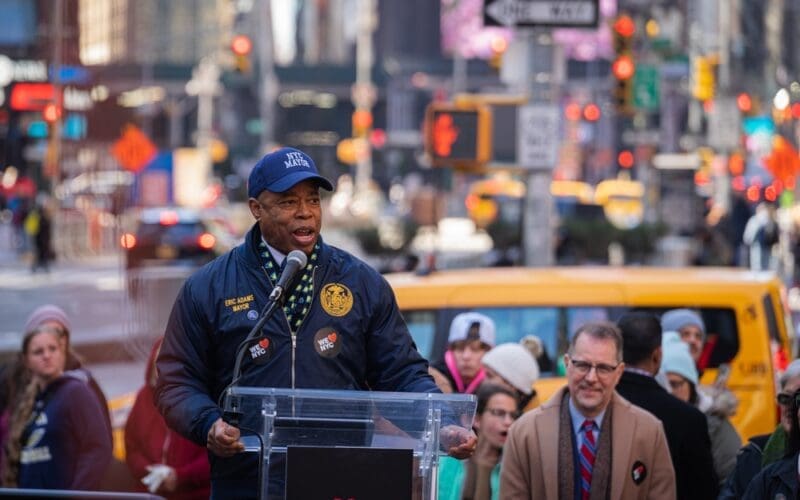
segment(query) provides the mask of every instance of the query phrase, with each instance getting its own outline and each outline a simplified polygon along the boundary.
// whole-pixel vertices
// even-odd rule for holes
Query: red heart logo
[[[265,349],[268,348],[269,344],[269,340],[265,338],[259,341],[259,346]]]
[[[335,343],[337,339],[337,335],[336,332],[331,332],[333,333],[328,334],[327,338],[331,343]]]

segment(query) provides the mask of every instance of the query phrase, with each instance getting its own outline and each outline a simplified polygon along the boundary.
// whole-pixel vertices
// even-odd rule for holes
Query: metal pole
[[[702,108],[700,102],[694,97],[690,88],[687,122],[688,128],[691,134],[696,135],[700,133],[702,126]],[[689,56],[690,64],[694,64],[695,58],[701,55],[700,47],[702,34],[699,24],[696,20],[691,20],[689,28]]]
[[[467,91],[467,61],[457,48],[453,54],[453,84],[452,93],[454,96],[460,93]]]
[[[719,78],[717,103],[722,106],[725,102],[732,107],[736,101],[727,98],[730,94],[730,49],[731,23],[731,7],[727,1],[721,1],[718,5],[719,46],[718,51],[719,55],[719,63],[718,74]],[[731,181],[728,168],[716,169],[714,177],[714,185],[713,194],[715,203],[727,212],[731,206]],[[724,148],[720,153],[725,166],[727,167],[729,156],[733,151]]]
[[[271,7],[271,0],[263,0],[259,12],[259,25],[256,31],[260,35],[258,39],[259,49],[258,59],[259,63],[260,87],[260,101],[259,106],[261,125],[260,145],[264,153],[268,152],[275,143],[274,103],[277,97],[279,89],[279,83],[274,70],[273,37]]]
[[[540,267],[552,265],[554,260],[553,243],[553,234],[554,226],[551,222],[553,209],[553,201],[550,189],[553,165],[520,165],[528,169],[527,184],[523,217],[523,230],[524,264],[529,267]],[[527,65],[531,102],[541,104],[554,103],[554,89],[558,84],[558,72],[554,62],[556,57],[549,31],[537,30],[526,34],[530,50]],[[537,73],[548,74],[551,80],[547,83],[540,83],[536,77]],[[558,137],[551,137],[550,141],[556,141]],[[551,43],[542,43],[548,39]],[[518,130],[518,134],[523,132]]]
[[[53,71],[52,80],[54,100],[58,113],[51,126],[49,144],[44,166],[48,177],[50,177],[50,191],[54,194],[59,181],[60,173],[60,160],[61,136],[63,105],[62,88],[60,78],[61,65],[63,56],[63,0],[56,0],[54,4],[54,14],[53,18],[54,30],[53,59],[52,65]]]
[[[212,137],[214,96],[217,94],[219,86],[219,69],[216,63],[210,58],[203,58],[199,63],[196,74],[196,78],[198,82],[197,138],[196,142],[197,146],[201,151],[208,152],[210,143]]]
[[[371,74],[374,56],[373,51],[372,36],[376,23],[376,0],[359,0],[358,9],[356,51],[356,79],[355,84],[358,89],[372,87]],[[356,197],[367,193],[372,176],[372,156],[369,141],[364,141],[365,148],[364,153],[359,156],[356,166],[355,185]],[[372,104],[367,100],[357,99],[354,103],[357,111],[365,111],[371,113]]]

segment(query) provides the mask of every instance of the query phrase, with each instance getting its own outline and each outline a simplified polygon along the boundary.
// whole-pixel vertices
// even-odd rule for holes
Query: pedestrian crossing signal
[[[433,103],[426,110],[425,131],[425,148],[431,159],[434,166],[474,167],[486,163],[491,157],[491,111],[486,105],[455,106],[451,104]]]

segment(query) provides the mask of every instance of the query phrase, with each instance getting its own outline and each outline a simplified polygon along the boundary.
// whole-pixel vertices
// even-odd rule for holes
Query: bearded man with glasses
[[[779,407],[780,415],[780,422],[771,434],[765,434],[752,437],[746,445],[742,447],[737,456],[735,468],[726,481],[719,496],[720,500],[738,499],[742,497],[752,479],[765,467],[782,459],[784,455],[786,444],[792,425],[792,419],[797,420],[797,415],[792,412],[793,395],[800,389],[800,360],[793,360],[779,379],[780,391],[776,398],[776,403]]]
[[[541,406],[519,418],[510,428],[505,448],[501,474],[500,498],[506,500],[538,498],[613,499],[676,499],[675,476],[662,424],[655,416],[629,403],[614,391],[624,369],[622,358],[622,336],[615,324],[608,322],[590,322],[578,328],[564,357],[567,368],[568,384]]]
[[[775,499],[795,499],[800,498],[800,477],[797,472],[800,468],[800,390],[793,392],[789,399],[789,406],[785,408],[787,414],[791,416],[791,422],[782,459],[765,466],[750,482],[742,498],[746,500]]]

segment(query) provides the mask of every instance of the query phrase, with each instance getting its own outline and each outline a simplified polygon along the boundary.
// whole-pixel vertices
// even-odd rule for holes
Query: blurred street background
[[[74,319],[73,341],[112,398],[140,386],[147,351],[161,333],[178,286],[194,268],[237,244],[253,221],[246,207],[246,181],[250,168],[264,153],[284,144],[305,150],[337,188],[325,198],[323,238],[364,258],[382,272],[493,266],[607,265],[730,266],[775,271],[786,284],[789,307],[793,307],[799,220],[797,207],[800,129],[800,12],[794,3],[777,0],[700,0],[676,2],[629,0],[0,0],[0,350],[9,357],[18,349],[25,317],[38,305],[55,302]],[[51,252],[39,254],[39,243],[47,227]]]

